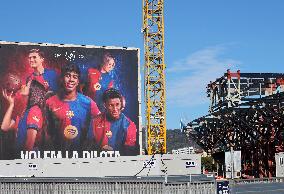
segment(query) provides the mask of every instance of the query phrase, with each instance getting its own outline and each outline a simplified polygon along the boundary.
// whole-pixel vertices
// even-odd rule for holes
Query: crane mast
[[[166,153],[166,119],[165,76],[164,49],[164,0],[143,0],[143,24],[144,46],[144,57],[145,62],[144,75],[146,110],[147,140],[148,154]]]

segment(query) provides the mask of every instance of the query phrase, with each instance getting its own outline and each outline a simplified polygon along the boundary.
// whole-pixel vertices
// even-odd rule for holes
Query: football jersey
[[[18,116],[17,116],[15,125],[14,125],[17,130],[16,135],[16,150],[21,151],[21,150],[25,150],[24,147],[27,137],[27,130],[29,129],[33,129],[37,131],[37,134],[34,147],[38,146],[40,142],[42,130],[43,121],[43,117],[41,109],[37,106],[34,106],[29,109],[26,110],[21,118]]]
[[[54,144],[55,150],[80,150],[83,142],[86,137],[88,128],[90,123],[91,117],[98,115],[100,112],[95,102],[89,98],[78,92],[76,99],[72,101],[64,101],[60,99],[57,95],[50,97],[46,102],[47,109],[48,129],[48,133],[52,140]]]
[[[135,146],[136,144],[136,127],[134,123],[127,117],[122,113],[121,114],[119,118],[120,119],[114,120],[110,119],[106,114],[102,114],[94,118],[91,123],[90,129],[88,135],[88,139],[95,139],[96,143],[102,148],[103,146],[108,145],[112,147],[114,151],[123,151],[125,145],[126,146]]]
[[[57,91],[58,87],[58,82],[57,84],[58,78],[58,76],[55,70],[45,68],[43,73],[39,75],[37,75],[34,73],[33,73],[28,77],[26,82],[28,82],[32,80],[35,80],[42,84],[45,88],[47,90],[53,91]]]
[[[104,92],[108,89],[113,87],[113,82],[112,78],[109,73],[102,73],[98,70],[94,68],[90,68],[88,71],[88,88],[87,95],[93,99],[97,104],[100,110],[103,110],[103,102],[102,97]]]

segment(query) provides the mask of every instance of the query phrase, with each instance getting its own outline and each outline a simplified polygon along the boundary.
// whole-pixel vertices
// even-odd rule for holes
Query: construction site
[[[63,112],[64,120],[62,131],[57,133],[55,129],[60,122],[50,125],[63,108],[55,106],[56,102],[64,103],[69,100],[50,100],[50,110],[45,107],[53,117],[42,125],[43,130],[42,145],[28,149],[22,147],[18,150],[18,126],[15,133],[10,131],[11,123],[4,129],[1,123],[0,144],[0,193],[149,193],[176,193],[213,194],[246,192],[250,185],[270,184],[280,193],[284,191],[284,131],[283,127],[284,117],[284,73],[268,73],[264,72],[252,73],[228,69],[222,76],[211,81],[204,90],[210,102],[208,106],[208,114],[183,124],[182,133],[190,141],[194,140],[207,155],[213,158],[213,164],[217,166],[216,172],[204,173],[201,155],[193,149],[185,151],[181,154],[176,150],[167,150],[167,131],[166,80],[165,73],[166,65],[165,58],[164,0],[143,0],[142,12],[143,16],[142,29],[144,48],[140,55],[140,48],[105,46],[41,43],[17,42],[1,41],[0,66],[0,80],[5,90],[0,102],[2,123],[13,117],[10,104],[14,103],[13,94],[18,92],[28,85],[28,79],[37,79],[29,62],[31,53],[36,53],[36,49],[43,51],[46,57],[39,56],[56,73],[61,72],[71,62],[76,65],[80,71],[75,78],[79,80],[77,86],[65,84],[63,89],[74,87],[74,93],[79,96],[79,91],[95,101],[96,106],[87,108],[88,113],[76,111],[88,105],[82,104],[76,105],[76,109]],[[126,120],[113,126],[123,125],[125,134],[119,136],[110,126],[115,119],[111,118],[108,125],[96,125],[95,119],[105,113],[105,119],[109,118],[107,103],[95,97],[100,92],[106,92],[114,88],[118,90],[120,103],[119,114],[124,113]],[[19,94],[15,97],[16,104],[14,112],[20,112],[26,105]],[[103,67],[106,54],[113,62],[110,71],[95,70]],[[44,76],[43,81],[48,87],[47,94],[60,92],[51,90],[51,84]],[[142,132],[144,128],[146,136],[146,148],[142,147]],[[78,126],[72,123],[77,115],[81,116]],[[65,76],[61,74],[58,79],[56,84],[64,82]],[[105,73],[94,82],[90,77]],[[17,84],[6,81],[11,78],[20,80]],[[97,109],[95,117],[91,117],[92,109]],[[106,77],[108,82],[104,85],[100,82]],[[6,76],[10,71],[14,73],[11,77]],[[143,94],[145,107],[141,106]],[[111,139],[117,136],[123,140],[118,140]],[[80,139],[80,143],[74,143],[76,138]],[[139,65],[142,57],[145,64]],[[71,144],[73,149],[64,149]],[[33,124],[30,128],[39,130]],[[145,109],[145,114],[141,114],[141,109]],[[10,86],[11,94],[6,93]],[[104,131],[96,133],[102,127]],[[142,117],[145,123],[142,128]],[[142,79],[140,70],[144,72]],[[34,121],[39,117],[32,117]]]
[[[241,170],[237,177],[250,178],[276,177],[276,167],[275,154],[283,151],[283,101],[284,77],[282,73],[241,73],[240,71],[234,72],[228,70],[223,76],[209,83],[207,88],[207,97],[210,98],[209,114],[194,120],[187,124],[184,128],[184,132],[195,139],[198,144],[208,153],[210,153],[221,166],[220,170],[227,172],[233,171],[233,167],[232,162],[225,164],[225,152],[241,151]]]

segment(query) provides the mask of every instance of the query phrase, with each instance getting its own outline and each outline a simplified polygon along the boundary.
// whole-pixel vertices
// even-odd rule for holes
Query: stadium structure
[[[280,73],[241,73],[240,71],[234,72],[228,70],[223,76],[209,83],[207,87],[207,97],[210,98],[209,114],[193,120],[183,127],[183,131],[195,139],[200,146],[214,157],[221,167],[220,171],[230,172],[233,171],[233,166],[225,162],[225,152],[241,151],[241,164],[242,166],[241,173],[243,177],[272,177],[276,175],[276,171],[275,153],[284,151],[283,139],[284,135],[283,124],[284,104],[284,74]]]

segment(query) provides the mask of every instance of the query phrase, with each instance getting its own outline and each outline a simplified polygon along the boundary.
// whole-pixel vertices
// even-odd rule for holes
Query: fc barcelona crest
[[[109,138],[113,137],[112,136],[112,131],[106,131],[106,136]]]

